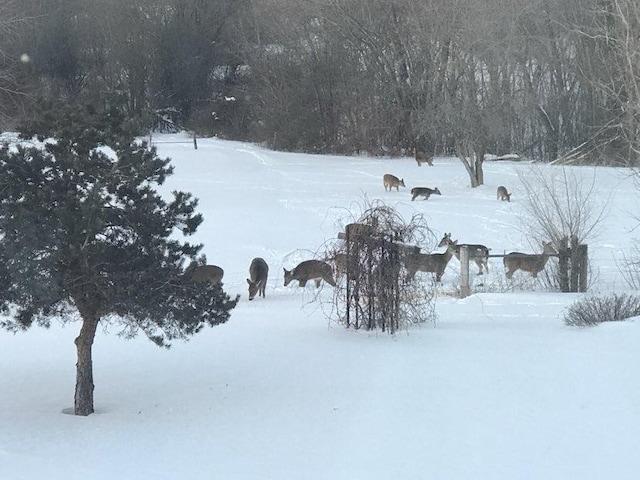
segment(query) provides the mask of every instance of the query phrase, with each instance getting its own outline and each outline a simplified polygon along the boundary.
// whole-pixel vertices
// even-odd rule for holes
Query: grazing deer
[[[440,191],[437,187],[433,189],[426,187],[415,187],[411,189],[412,199],[413,202],[418,196],[423,196],[426,201],[432,195],[441,195]]]
[[[440,282],[445,269],[452,256],[454,254],[457,242],[453,242],[452,244],[448,245],[445,253],[433,254],[413,253],[406,256],[404,261],[407,272],[407,280],[412,280],[418,271],[429,272],[435,273],[436,281]]]
[[[451,240],[451,233],[445,233],[438,245],[438,247],[448,246],[455,243],[456,247],[454,253],[459,262],[460,260],[460,251],[463,246],[467,247],[469,259],[475,262],[479,269],[478,275],[483,275],[483,267],[485,268],[487,273],[489,272],[488,263],[489,248],[480,244],[457,244],[457,241]]]
[[[251,261],[249,272],[251,277],[247,279],[249,294],[249,300],[252,300],[256,295],[265,297],[265,289],[267,281],[269,267],[263,258],[257,257]]]
[[[552,242],[543,243],[543,254],[527,254],[519,252],[512,252],[504,256],[503,261],[505,268],[507,269],[506,274],[507,279],[511,279],[513,274],[518,270],[522,270],[531,273],[532,277],[537,277],[537,274],[544,269],[550,255],[557,254],[556,250],[552,247]]]
[[[185,271],[185,277],[189,280],[195,282],[203,282],[207,281],[213,285],[219,284],[222,280],[224,273],[223,269],[221,267],[214,265],[196,265],[195,263],[191,263]]]
[[[293,280],[298,280],[300,287],[304,288],[308,280],[314,280],[317,289],[320,285],[320,280],[323,280],[331,285],[335,287],[336,283],[333,277],[333,272],[331,267],[327,262],[316,260],[308,260],[302,262],[290,271],[284,269],[284,286],[286,286]]]
[[[511,195],[504,186],[499,186],[497,189],[497,199],[500,200],[504,201],[506,199],[509,203]]]
[[[406,187],[403,179],[399,179],[395,176],[391,174],[385,174],[383,177],[383,184],[386,192],[387,190],[391,191],[394,186],[398,192],[400,186]]]
[[[433,166],[433,160],[431,156],[425,152],[418,150],[415,146],[414,149],[414,156],[418,165],[420,166],[424,163],[426,163],[430,166]]]

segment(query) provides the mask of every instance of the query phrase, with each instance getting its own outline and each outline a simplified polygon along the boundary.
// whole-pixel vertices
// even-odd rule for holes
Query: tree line
[[[433,154],[455,154],[465,162],[473,182],[482,183],[479,165],[486,153],[514,153],[541,161],[566,160],[637,164],[640,144],[640,6],[636,0],[432,0],[198,0],[6,0],[0,8],[0,88],[2,124],[6,129],[33,112],[37,101],[119,106],[134,130],[188,128],[202,134],[262,142],[276,149],[313,152],[364,153],[375,155],[406,154],[415,148]]]

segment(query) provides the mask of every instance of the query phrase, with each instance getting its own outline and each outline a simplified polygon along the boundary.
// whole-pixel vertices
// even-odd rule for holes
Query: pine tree
[[[165,200],[155,189],[173,172],[168,160],[159,158],[155,150],[124,136],[122,130],[111,128],[117,121],[101,122],[101,128],[87,128],[100,114],[79,115],[77,108],[59,112],[65,130],[41,128],[41,136],[53,135],[55,140],[36,147],[0,146],[0,311],[0,327],[14,331],[27,329],[35,324],[48,327],[54,318],[66,322],[80,319],[82,326],[75,342],[77,350],[77,372],[74,411],[79,416],[94,412],[92,358],[92,346],[97,327],[102,322],[120,326],[124,335],[131,338],[141,331],[158,346],[169,346],[171,340],[188,338],[207,325],[212,326],[226,322],[238,299],[233,300],[217,285],[189,282],[183,274],[186,260],[196,258],[203,247],[178,240],[179,234],[192,235],[203,220],[196,212],[197,200],[187,193],[174,191],[172,200]],[[112,146],[115,155],[105,153],[104,146]]]

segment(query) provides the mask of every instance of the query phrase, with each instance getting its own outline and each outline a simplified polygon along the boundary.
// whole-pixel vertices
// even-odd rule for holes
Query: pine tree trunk
[[[77,356],[76,385],[74,403],[74,414],[79,415],[86,416],[94,412],[94,403],[93,396],[94,390],[92,366],[92,347],[99,319],[95,315],[87,316],[83,315],[83,324],[79,336],[74,340],[77,348]]]

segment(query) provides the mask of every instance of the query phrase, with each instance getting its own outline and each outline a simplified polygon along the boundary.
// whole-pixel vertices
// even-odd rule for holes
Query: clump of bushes
[[[606,296],[592,296],[586,297],[570,306],[564,318],[565,324],[569,326],[577,326],[582,327],[593,326],[604,322],[619,321],[636,316],[640,316],[640,296],[627,294],[614,294]]]

